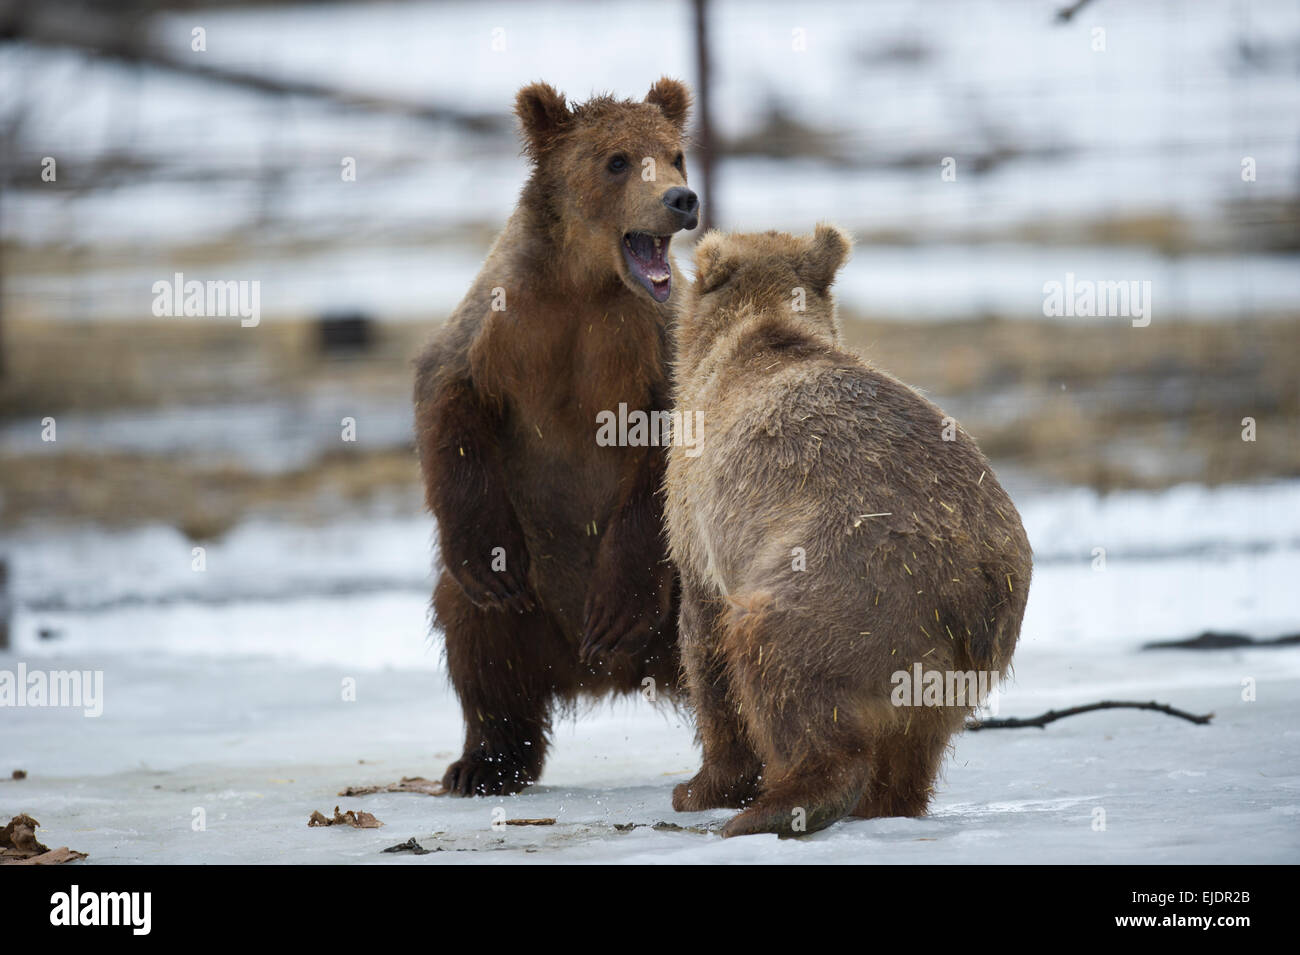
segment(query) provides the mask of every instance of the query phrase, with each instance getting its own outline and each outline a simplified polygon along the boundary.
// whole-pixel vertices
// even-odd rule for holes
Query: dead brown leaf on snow
[[[23,859],[4,860],[0,861],[0,865],[32,866],[55,865],[86,859],[88,854],[71,850],[67,846],[54,849],[37,856]]]
[[[379,828],[384,824],[369,812],[349,810],[345,813],[340,813],[340,809],[336,805],[333,818],[328,818],[318,811],[313,811],[308,823],[308,827],[322,827],[338,825],[346,825],[354,828],[363,829]]]
[[[36,839],[35,831],[39,826],[38,822],[24,813],[14,817],[0,832],[0,865],[50,865],[86,859],[86,854],[61,847],[51,850]]]
[[[403,777],[399,782],[382,785],[349,786],[338,794],[344,797],[352,797],[385,792],[408,792],[419,793],[432,796],[444,796],[447,792],[440,782],[434,781],[421,777]]]

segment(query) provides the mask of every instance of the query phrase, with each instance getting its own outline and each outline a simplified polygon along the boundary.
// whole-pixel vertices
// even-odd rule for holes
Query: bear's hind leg
[[[861,798],[870,770],[869,764],[862,753],[810,753],[764,787],[760,796],[743,811],[729,821],[722,830],[723,837],[763,833],[773,833],[784,836],[804,835],[827,827],[850,813]]]
[[[716,600],[703,595],[698,588],[684,584],[679,622],[680,645],[687,684],[703,751],[702,767],[692,779],[674,787],[671,804],[676,811],[690,812],[718,808],[739,808],[756,797],[762,764],[747,738],[729,693],[725,662],[717,642],[719,638]]]
[[[939,720],[920,718],[906,728],[892,729],[877,736],[872,744],[872,772],[865,791],[853,815],[864,818],[876,818],[897,816],[912,817],[925,815],[952,731]]]
[[[435,589],[435,617],[445,631],[448,672],[462,706],[466,730],[463,756],[448,767],[441,783],[453,795],[495,795],[516,793],[539,778],[547,750],[551,710],[556,695],[571,695],[572,654],[540,608],[521,613],[475,607],[457,582],[444,573]]]
[[[742,609],[728,612],[724,625],[723,648],[735,700],[750,737],[765,762],[760,796],[723,828],[724,837],[763,832],[797,836],[824,828],[851,812],[860,800],[870,774],[867,723],[858,692],[841,678],[842,664],[833,653],[808,653],[803,636],[816,631],[817,622],[796,611],[775,608],[773,601],[763,596],[735,601]]]

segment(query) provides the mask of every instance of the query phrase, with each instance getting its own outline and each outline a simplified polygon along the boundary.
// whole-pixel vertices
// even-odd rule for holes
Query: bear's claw
[[[525,770],[502,759],[488,757],[476,751],[464,756],[450,765],[442,778],[442,785],[449,795],[473,796],[509,795],[520,791],[532,783],[532,778]]]
[[[689,781],[675,786],[672,795],[672,807],[679,812],[693,812],[721,808],[739,809],[752,802],[758,792],[757,779],[736,775],[729,783],[723,782],[720,776],[702,770]]]

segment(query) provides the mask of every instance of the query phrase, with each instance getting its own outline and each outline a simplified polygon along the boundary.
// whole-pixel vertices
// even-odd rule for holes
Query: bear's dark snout
[[[689,230],[696,228],[698,224],[698,212],[700,203],[697,194],[685,187],[673,187],[666,191],[663,197],[663,203],[678,216],[680,221],[679,228]]]

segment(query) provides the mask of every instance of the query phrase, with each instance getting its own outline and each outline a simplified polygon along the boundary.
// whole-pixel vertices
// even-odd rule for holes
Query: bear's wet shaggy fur
[[[833,227],[819,225],[814,236],[708,234],[696,248],[697,280],[681,311],[677,333],[675,404],[680,413],[703,412],[698,457],[670,449],[666,509],[671,553],[681,575],[680,647],[704,758],[701,770],[672,794],[676,810],[741,807],[723,834],[814,832],[849,814],[867,817],[923,814],[947,746],[977,702],[972,693],[949,696],[902,694],[896,673],[946,687],[979,671],[996,682],[1007,670],[1018,636],[1030,582],[1031,552],[1017,512],[972,439],[926,398],[843,349],[830,286],[849,251],[849,238]]]
[[[682,141],[690,97],[682,84],[664,77],[641,102],[602,96],[575,107],[544,82],[520,90],[515,107],[533,169],[514,212],[466,296],[418,360],[415,394],[417,441],[428,505],[437,519],[442,565],[433,600],[436,622],[445,630],[448,673],[462,705],[466,731],[463,755],[448,768],[442,782],[459,795],[512,793],[538,778],[543,765],[553,710],[581,697],[641,690],[649,678],[661,693],[670,693],[680,668],[675,646],[676,585],[665,551],[660,490],[666,460],[663,446],[603,446],[597,442],[597,414],[621,408],[664,412],[668,401],[668,324],[681,296],[680,281],[666,249],[674,232],[695,226],[696,197],[686,186]]]

